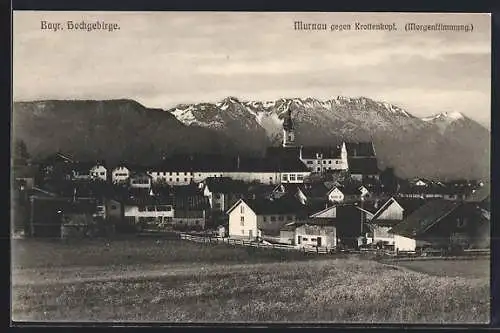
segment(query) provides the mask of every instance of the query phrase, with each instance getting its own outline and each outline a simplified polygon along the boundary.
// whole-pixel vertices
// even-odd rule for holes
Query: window
[[[155,206],[147,206],[146,208],[148,212],[153,211],[155,211]]]
[[[287,217],[287,221],[292,221],[293,220],[293,216],[288,215]]]
[[[169,178],[169,182],[172,182],[172,178]]]
[[[291,174],[289,177],[290,182],[291,181],[295,181],[296,179],[296,178],[295,174]]]
[[[307,164],[313,164],[313,161],[307,161]]]
[[[117,206],[115,205],[111,205],[111,209],[114,209],[112,210],[117,209]]]
[[[241,214],[245,213],[244,212],[244,206],[242,205],[241,204],[240,209]]]
[[[330,160],[329,159],[328,164],[332,164],[332,161]]]
[[[171,211],[172,209],[172,207],[170,206],[166,206],[166,211]]]
[[[145,206],[139,206],[138,209],[139,212],[144,212],[145,210]]]
[[[313,242],[317,240],[316,238],[311,238],[310,241],[314,241]]]
[[[340,164],[340,161],[336,160],[338,161],[335,161],[336,164]]]
[[[184,178],[184,181],[187,182],[189,180],[186,178]]]
[[[179,174],[179,172],[176,172],[177,177]]]
[[[281,215],[279,216],[278,217],[279,222],[280,221],[284,221],[284,217],[285,216]]]
[[[172,172],[169,172],[169,175],[172,175]]]
[[[184,172],[184,175],[187,175],[187,172]]]
[[[302,181],[304,178],[304,176],[299,174],[298,176],[297,174],[297,179],[298,181]]]
[[[284,174],[282,176],[282,180],[284,181],[288,181],[288,175]]]
[[[276,221],[276,217],[275,216],[271,216],[270,219],[272,222]]]
[[[323,164],[326,164],[328,162],[325,160],[323,160]]]
[[[176,178],[176,182],[179,182],[179,178]]]
[[[308,241],[308,238],[304,238],[306,237],[302,238],[303,241]]]
[[[195,222],[196,225],[199,225],[199,221],[197,219]]]
[[[244,216],[241,216],[240,219],[240,225],[243,226],[244,226]]]
[[[157,211],[166,211],[166,206],[158,206],[157,209]]]
[[[317,171],[320,171],[322,169],[319,167],[318,166]]]
[[[263,221],[266,222],[267,222],[267,217],[265,216],[263,216]]]

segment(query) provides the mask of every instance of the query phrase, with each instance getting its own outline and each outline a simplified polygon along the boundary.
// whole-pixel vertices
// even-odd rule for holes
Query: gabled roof
[[[238,206],[242,201],[246,203],[252,210],[255,214],[260,215],[285,214],[296,214],[302,212],[303,208],[301,204],[297,199],[286,196],[281,198],[272,200],[263,198],[249,199],[240,199],[227,211],[227,215]]]
[[[339,159],[341,156],[341,146],[340,145],[336,146],[306,146],[302,147],[302,159],[316,159],[318,154],[322,155],[322,159]]]
[[[140,195],[142,196],[137,196],[129,197],[124,200],[124,204],[127,205],[141,206],[150,205],[173,205],[174,202],[172,197],[155,196],[147,195]]]
[[[348,183],[341,187],[339,187],[339,190],[345,195],[361,195],[362,193],[361,189],[361,185]]]
[[[360,157],[358,158],[348,158],[348,169],[351,174],[374,175],[379,173],[378,165],[376,157]]]
[[[205,210],[210,208],[210,206],[208,198],[200,194],[193,196],[186,197],[188,196],[175,196],[173,204],[176,210]]]
[[[294,159],[299,157],[300,147],[268,147],[266,150],[266,157],[276,159]]]
[[[306,197],[311,198],[326,198],[327,194],[331,191],[322,183],[304,183],[297,186],[300,190]]]
[[[374,147],[372,142],[347,142],[345,143],[348,156],[349,157],[373,157],[375,156],[375,152]]]
[[[439,199],[441,200],[432,200],[417,209],[400,223],[393,227],[390,232],[396,234],[408,237],[416,237],[426,232],[431,227],[443,219],[460,206],[460,203],[453,201]]]

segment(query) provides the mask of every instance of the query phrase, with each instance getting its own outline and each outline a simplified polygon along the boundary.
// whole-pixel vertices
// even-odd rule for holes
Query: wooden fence
[[[226,244],[240,246],[248,246],[257,248],[272,249],[294,251],[300,251],[306,253],[327,254],[331,253],[333,249],[328,248],[324,247],[299,247],[290,245],[282,244],[266,244],[242,239],[238,239],[215,237],[208,237],[198,236],[182,233],[181,232],[180,237],[181,240],[186,240],[200,243],[217,244]]]

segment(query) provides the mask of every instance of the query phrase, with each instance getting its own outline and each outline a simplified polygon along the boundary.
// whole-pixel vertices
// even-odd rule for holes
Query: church
[[[361,181],[368,179],[378,179],[379,172],[375,149],[373,142],[344,142],[335,146],[307,146],[297,145],[296,140],[295,128],[290,109],[289,108],[283,122],[282,147],[269,147],[266,152],[266,157],[271,157],[285,159],[299,157],[300,161],[313,173],[318,174],[325,174],[331,172],[345,171],[350,173],[351,178]]]

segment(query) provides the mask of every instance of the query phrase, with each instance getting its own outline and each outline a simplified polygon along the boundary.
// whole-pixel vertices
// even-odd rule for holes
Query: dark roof
[[[260,157],[229,156],[221,155],[199,155],[187,156],[179,155],[164,160],[159,164],[150,168],[150,170],[169,171],[209,172],[276,172],[280,171],[285,172],[305,172],[309,171],[305,165],[300,160],[297,155],[293,157],[282,158]]]
[[[72,163],[71,166],[72,170],[80,172],[89,172],[91,168],[96,164],[92,162],[74,162],[76,163]]]
[[[200,194],[196,195],[188,196],[175,196],[174,201],[174,208],[177,210],[205,210],[210,208],[210,206],[208,198]]]
[[[298,186],[301,191],[306,197],[311,198],[321,198],[326,197],[327,194],[330,190],[323,184],[325,183],[305,183]]]
[[[300,148],[298,147],[268,147],[266,150],[266,157],[275,159],[292,158],[290,159],[298,158],[300,154]]]
[[[400,223],[391,229],[392,233],[410,237],[419,236],[446,216],[458,207],[460,203],[454,201],[438,199],[430,201],[417,209]]]
[[[315,228],[313,227],[321,227],[325,226],[334,227],[334,223],[328,220],[324,219],[306,218],[308,219],[303,219],[299,221],[293,222],[288,223],[282,226],[280,230],[283,231],[293,231],[297,228],[303,226]]]
[[[343,186],[337,188],[345,195],[361,195],[361,193],[362,193],[360,189],[361,185],[348,183]]]
[[[306,146],[302,147],[302,158],[305,159],[315,159],[317,158],[317,154],[321,154],[323,159],[336,159],[341,157],[341,146],[339,145],[337,146]]]
[[[294,198],[286,197],[272,200],[260,198],[254,199],[246,199],[242,200],[258,215],[279,214],[291,214],[298,213],[303,211],[303,207],[299,201]],[[228,213],[232,210],[230,209]]]
[[[346,148],[348,156],[349,157],[374,157],[375,155],[374,147],[372,142],[346,142]]]
[[[427,201],[423,199],[415,199],[397,198],[391,197],[385,202],[380,207],[375,213],[375,214],[372,218],[372,222],[377,223],[382,223],[383,221],[378,219],[381,214],[393,203],[396,202],[403,210],[403,218],[407,217],[417,209],[425,204]]]
[[[124,200],[124,204],[129,205],[135,205],[139,206],[150,205],[173,205],[173,197],[156,196],[144,195],[140,195],[142,196],[137,196],[129,197]]]
[[[248,185],[243,182],[244,181],[235,180],[229,177],[210,177],[205,179],[205,183],[209,190],[214,193],[246,193],[248,190]]]
[[[377,163],[377,159],[373,157],[364,157],[360,158],[348,158],[348,167],[351,174],[374,175],[379,173],[378,165]]]

